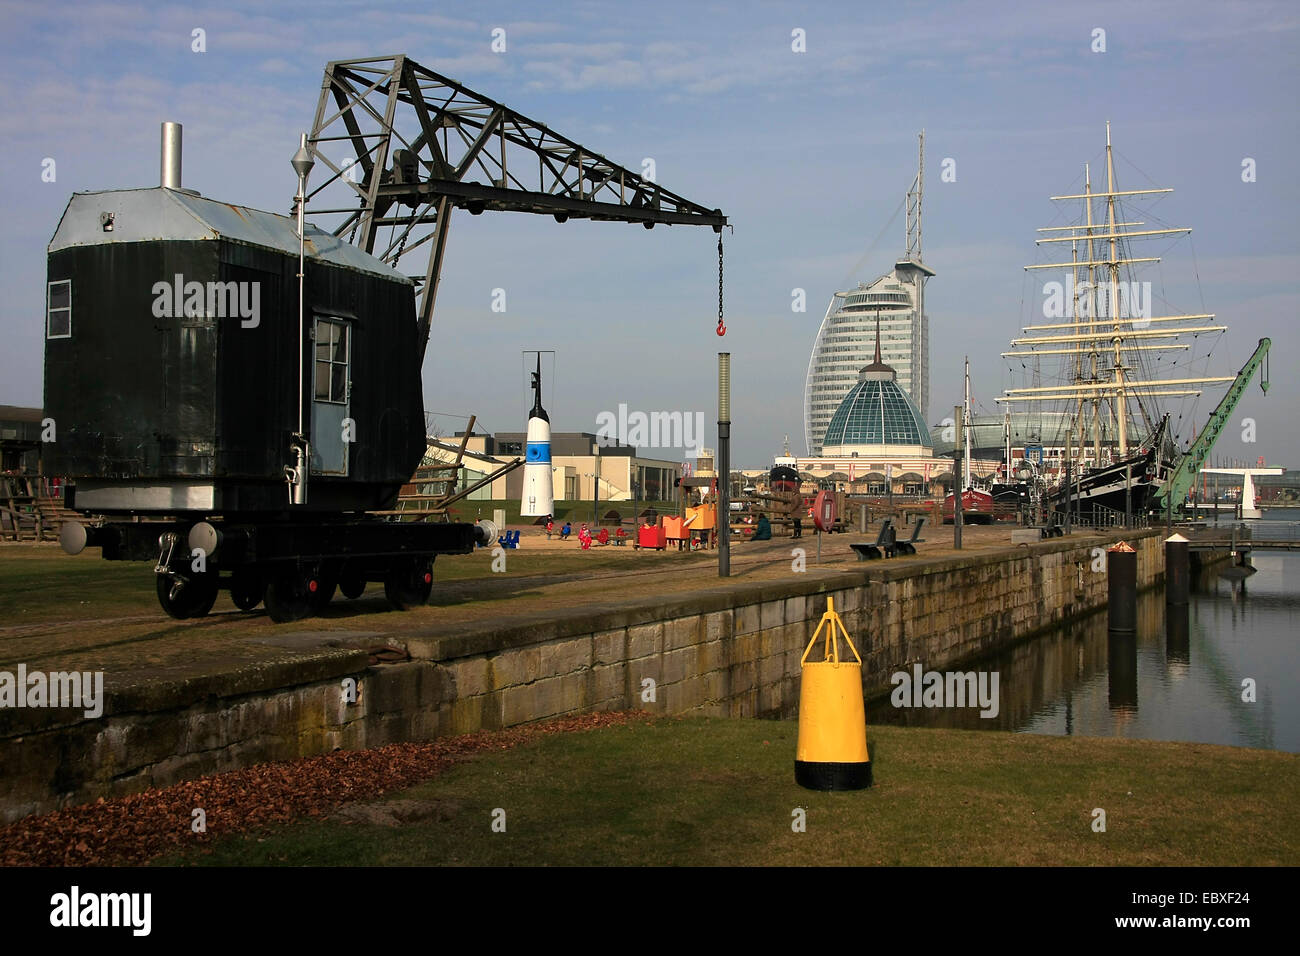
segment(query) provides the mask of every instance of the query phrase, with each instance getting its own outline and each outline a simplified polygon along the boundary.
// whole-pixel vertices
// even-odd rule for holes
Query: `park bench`
[[[1054,537],[1064,537],[1063,516],[1058,512],[1052,512],[1049,516],[1046,524],[1032,524],[1023,529],[1012,529],[1012,543],[1024,543],[1028,540],[1032,540],[1033,534],[1037,532],[1038,540],[1042,540]]]
[[[886,557],[892,557],[896,550],[896,532],[893,526],[893,518],[886,517],[882,522],[876,541],[871,544],[850,544],[851,549],[857,554],[859,560],[874,560]]]
[[[851,544],[850,546],[857,555],[859,560],[872,560],[893,557],[897,555],[913,555],[917,553],[915,545],[925,541],[920,535],[926,519],[919,516],[912,530],[911,537],[902,541],[897,541],[897,534],[892,518],[884,518],[876,541],[870,544]]]
[[[916,550],[915,545],[918,543],[923,543],[925,540],[919,537],[926,519],[924,516],[919,516],[913,527],[912,536],[905,541],[897,542],[896,548],[898,553],[905,555],[916,555]]]

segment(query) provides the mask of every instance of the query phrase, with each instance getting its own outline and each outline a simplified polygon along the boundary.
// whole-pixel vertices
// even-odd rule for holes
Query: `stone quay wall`
[[[138,687],[110,693],[102,716],[93,720],[52,711],[10,711],[0,726],[0,821],[258,763],[492,729],[593,710],[640,709],[656,713],[754,717],[790,717],[797,709],[801,657],[831,597],[863,659],[864,692],[870,697],[888,690],[889,674],[918,662],[935,671],[992,652],[1106,606],[1108,581],[1097,552],[1123,537],[1137,549],[1139,589],[1164,581],[1163,532],[1151,530],[1044,541],[993,552],[925,561],[882,561],[759,582],[720,581],[699,592],[641,597],[565,612],[450,627],[403,640],[412,660],[369,667],[365,651],[334,646],[274,668]]]

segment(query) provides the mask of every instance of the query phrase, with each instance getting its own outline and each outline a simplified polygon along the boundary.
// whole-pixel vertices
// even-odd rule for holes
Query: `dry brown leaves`
[[[394,744],[371,750],[338,752],[280,763],[258,765],[130,795],[67,808],[0,827],[0,866],[139,865],[171,849],[231,833],[307,818],[324,818],[345,804],[413,786],[478,753],[506,750],[546,735],[602,728],[648,718],[644,712],[599,712],[507,729],[438,739],[431,742]],[[205,810],[207,833],[195,834],[191,829],[194,808]]]

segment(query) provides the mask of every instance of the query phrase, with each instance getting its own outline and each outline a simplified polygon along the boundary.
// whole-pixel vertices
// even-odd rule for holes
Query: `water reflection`
[[[868,720],[876,723],[1192,741],[1300,751],[1300,665],[1295,654],[1293,620],[1300,603],[1300,555],[1256,552],[1252,559],[1259,572],[1245,581],[1230,581],[1211,575],[1195,579],[1188,606],[1166,607],[1161,589],[1139,596],[1137,632],[1124,634],[1108,632],[1105,612],[1018,645],[992,657],[962,665],[961,670],[997,670],[1000,675],[1000,711],[996,718],[981,718],[977,710],[949,708],[894,708],[887,696],[868,703]],[[1243,681],[1249,677],[1256,682],[1256,701],[1243,700]]]
[[[1138,708],[1137,633],[1111,630],[1107,635],[1108,653],[1108,702],[1111,710],[1122,716],[1133,716]]]
[[[1190,653],[1190,611],[1188,605],[1166,606],[1166,661],[1170,678],[1177,680],[1186,678],[1191,660]]]

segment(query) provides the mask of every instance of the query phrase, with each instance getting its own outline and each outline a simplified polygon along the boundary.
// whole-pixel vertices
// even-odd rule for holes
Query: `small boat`
[[[1010,412],[1004,416],[1003,460],[989,488],[993,501],[994,521],[1013,522],[1018,520],[1032,502],[1030,480],[1033,475],[1033,465],[1027,460],[1013,461],[1011,443]]]
[[[994,520],[994,499],[990,493],[969,486],[962,493],[962,516],[963,524],[988,524]],[[954,496],[950,494],[946,498],[943,506],[942,513],[944,523],[952,523],[954,519],[953,510]]]
[[[964,462],[963,473],[965,481],[961,494],[962,523],[987,524],[994,520],[994,502],[993,495],[975,485],[972,474],[971,449],[971,412],[969,362],[968,357],[965,366],[965,394],[963,416],[963,432]],[[942,520],[946,523],[952,523],[954,519],[954,509],[955,495],[949,494],[945,499],[942,510]]]
[[[787,436],[785,442],[783,455],[776,457],[769,474],[769,489],[771,494],[778,495],[798,492],[800,487],[800,481],[797,469],[797,459],[790,455]]]

